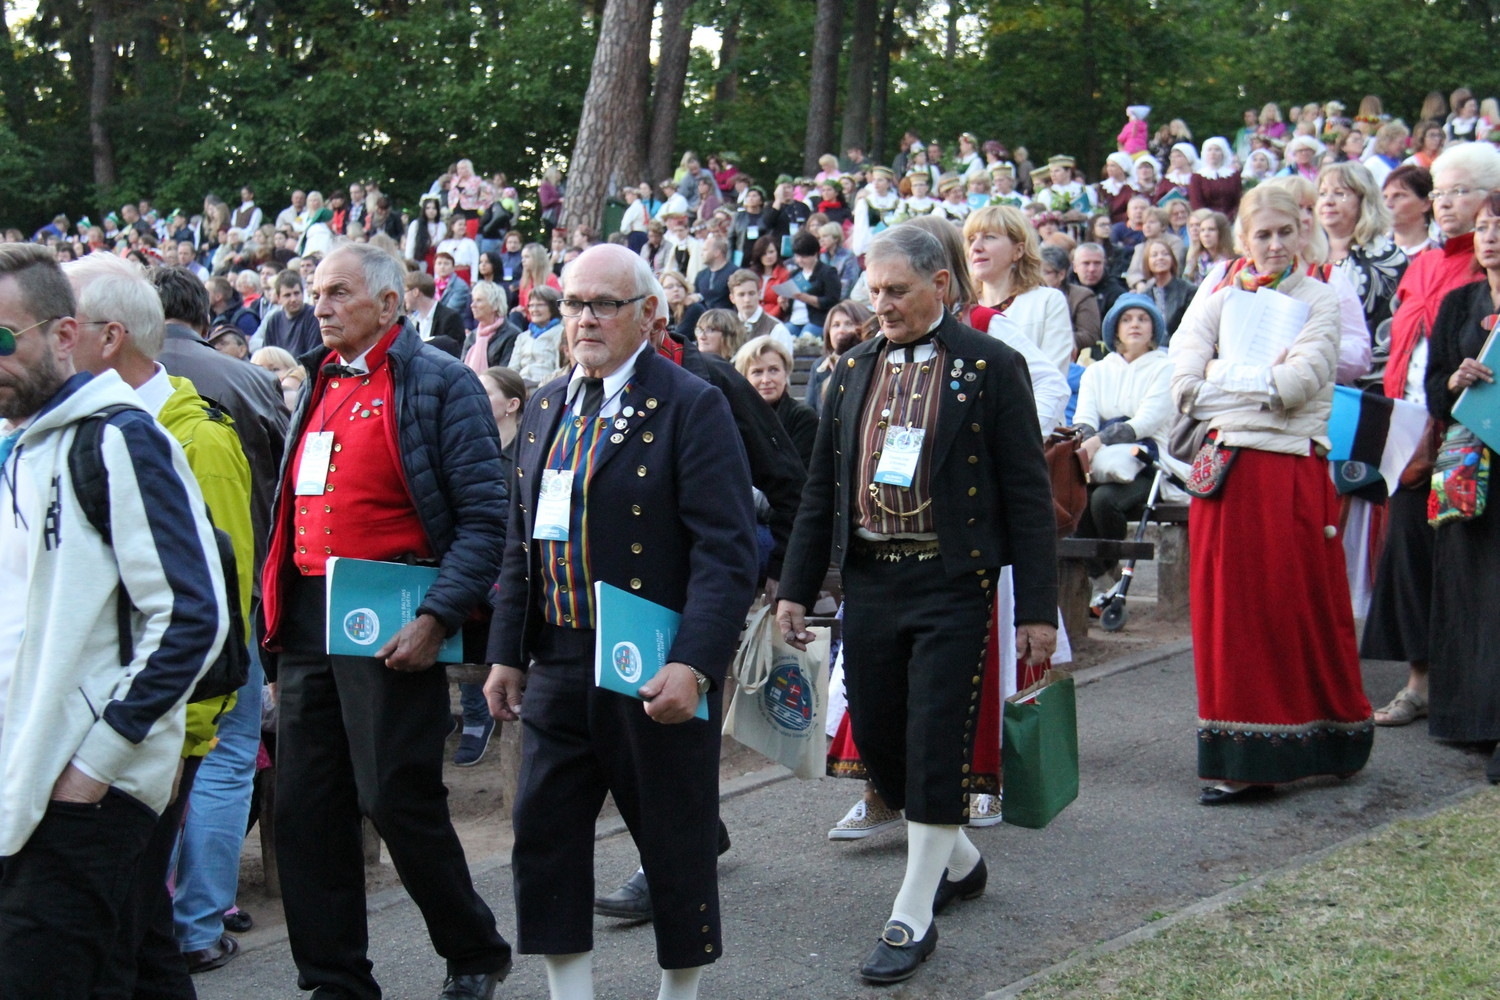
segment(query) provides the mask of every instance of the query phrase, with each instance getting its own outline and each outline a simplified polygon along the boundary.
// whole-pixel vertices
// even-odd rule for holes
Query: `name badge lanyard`
[[[303,435],[294,496],[319,495],[325,492],[334,448],[334,432],[326,429],[330,421],[338,414],[343,402],[354,400],[348,419],[353,420],[357,414],[369,415],[373,411],[377,416],[385,400],[372,400],[370,406],[362,408],[361,403],[353,398],[368,384],[370,376],[384,364],[383,360],[374,370],[359,375],[341,376],[357,381],[336,407],[330,408],[326,390],[319,402],[319,416],[321,420],[316,430],[309,430]]]
[[[588,478],[606,421],[602,415],[593,418],[590,426],[582,414],[564,418],[561,439],[552,449],[547,468],[543,470],[532,537],[544,541],[565,542],[570,538],[574,486],[576,481],[586,491]],[[600,413],[629,389],[628,383],[601,403]],[[583,473],[581,481],[576,476],[581,464]]]
[[[922,409],[921,395],[929,390],[934,380],[930,369],[937,356],[934,349],[933,357],[919,369],[911,373],[911,392],[907,394],[900,425],[893,420],[893,407],[888,405],[881,414],[888,424],[881,439],[880,459],[869,489],[872,500],[884,512],[904,519],[917,515],[931,503],[930,498],[912,511],[905,511],[889,507],[880,501],[879,490],[881,485],[909,488],[913,485],[927,428],[913,426],[913,416]],[[891,384],[891,403],[895,402],[904,373],[898,370]],[[905,366],[915,366],[915,345],[907,345]]]

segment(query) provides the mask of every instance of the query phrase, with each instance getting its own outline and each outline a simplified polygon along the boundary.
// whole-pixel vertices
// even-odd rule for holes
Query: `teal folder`
[[[1500,384],[1477,381],[1461,393],[1452,410],[1453,418],[1473,432],[1492,450],[1500,451]],[[1493,330],[1476,359],[1494,371],[1500,371],[1500,343]]]
[[[681,614],[603,582],[595,582],[594,587],[596,621],[595,686],[640,699],[639,688],[653,677],[664,666],[681,623]],[[701,695],[694,717],[708,719],[707,698]]]
[[[337,557],[327,559],[327,651],[329,655],[359,656],[370,657],[404,626],[413,620],[429,589],[439,576],[435,567]],[[462,633],[455,633],[444,642],[437,655],[438,663],[463,663]]]

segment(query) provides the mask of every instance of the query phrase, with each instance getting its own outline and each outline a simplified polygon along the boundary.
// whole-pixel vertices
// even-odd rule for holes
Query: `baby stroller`
[[[1119,631],[1128,622],[1127,594],[1135,572],[1136,560],[1133,556],[1122,568],[1120,580],[1098,600],[1101,624],[1106,632]],[[1158,458],[1145,448],[1135,448],[1135,457],[1155,469],[1154,478],[1139,519],[1134,541],[1139,542],[1144,540],[1146,531],[1156,507],[1160,500],[1164,483],[1169,480],[1181,484],[1160,462]]]

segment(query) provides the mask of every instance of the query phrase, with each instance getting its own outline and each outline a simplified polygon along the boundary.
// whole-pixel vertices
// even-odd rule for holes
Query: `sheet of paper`
[[[784,298],[789,298],[795,294],[802,290],[796,282],[792,280],[791,280],[772,286],[772,291],[777,295]]]
[[[1254,293],[1236,288],[1229,291],[1221,316],[1218,347],[1219,359],[1231,363],[1270,367],[1283,351],[1291,347],[1305,325],[1310,312],[1309,304],[1270,289],[1263,289]]]

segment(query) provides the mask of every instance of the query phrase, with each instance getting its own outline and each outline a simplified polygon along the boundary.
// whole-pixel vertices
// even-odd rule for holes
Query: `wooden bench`
[[[1087,562],[1096,559],[1153,559],[1155,552],[1154,543],[1123,540],[1069,537],[1058,541],[1057,545],[1059,568],[1059,602],[1064,624],[1072,641],[1086,637],[1090,619],[1089,606],[1092,597]]]
[[[1152,520],[1159,526],[1156,557],[1158,610],[1163,616],[1176,619],[1186,615],[1190,608],[1189,546],[1187,529],[1189,502],[1159,504],[1155,509]]]

